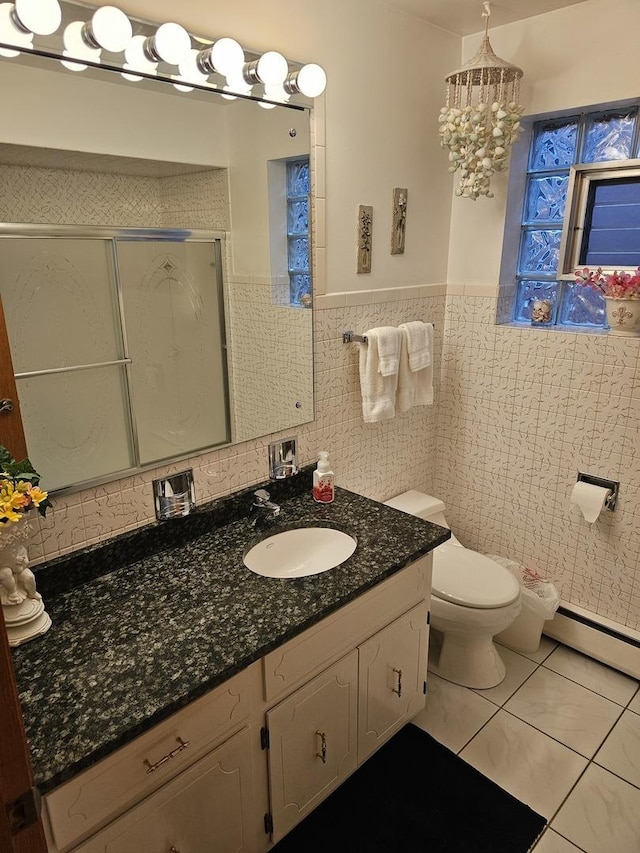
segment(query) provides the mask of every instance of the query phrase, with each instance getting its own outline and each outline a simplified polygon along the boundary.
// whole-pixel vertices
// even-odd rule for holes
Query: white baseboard
[[[640,679],[640,636],[638,632],[599,617],[581,608],[563,604],[553,620],[545,622],[544,634],[599,661],[635,678]]]

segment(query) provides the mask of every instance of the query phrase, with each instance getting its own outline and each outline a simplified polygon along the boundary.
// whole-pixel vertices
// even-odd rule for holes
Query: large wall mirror
[[[0,138],[0,285],[29,455],[49,489],[76,488],[225,444],[240,442],[313,420],[313,368],[309,220],[309,109],[298,105],[263,106],[248,98],[229,99],[213,91],[179,91],[170,81],[125,80],[116,68],[72,71],[53,58],[28,54],[0,59],[3,117]]]

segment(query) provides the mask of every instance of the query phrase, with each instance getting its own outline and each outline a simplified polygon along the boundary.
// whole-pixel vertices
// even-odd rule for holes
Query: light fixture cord
[[[485,36],[489,35],[488,34],[489,18],[491,14],[490,4],[489,0],[485,0],[483,3],[483,8],[482,17],[486,17],[485,28]]]

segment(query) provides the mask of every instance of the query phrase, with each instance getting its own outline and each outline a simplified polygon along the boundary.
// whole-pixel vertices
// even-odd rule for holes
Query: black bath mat
[[[401,730],[321,805],[272,849],[273,853],[527,853],[546,823],[545,819],[492,782],[416,726],[409,724]]]

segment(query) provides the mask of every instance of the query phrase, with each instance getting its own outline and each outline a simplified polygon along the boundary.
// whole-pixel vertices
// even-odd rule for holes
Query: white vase
[[[0,598],[10,646],[17,646],[45,633],[51,625],[51,620],[44,607],[41,595],[37,592],[34,574],[29,568],[27,545],[30,530],[27,514],[20,521],[0,523]]]
[[[637,336],[640,332],[640,299],[613,298],[605,296],[606,317],[610,334],[624,336]]]

